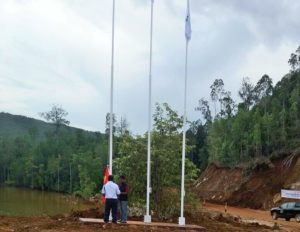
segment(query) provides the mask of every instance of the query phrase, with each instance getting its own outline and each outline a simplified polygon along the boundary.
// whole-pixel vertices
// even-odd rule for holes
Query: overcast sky
[[[95,131],[104,131],[106,113],[109,109],[111,38],[111,18],[112,0],[0,0],[0,111],[38,118],[38,112],[48,111],[53,103],[60,105],[69,112],[68,118],[73,126]],[[194,110],[201,97],[209,97],[209,87],[215,78],[223,78],[226,89],[231,91],[236,99],[243,77],[249,77],[254,84],[266,72],[276,84],[289,70],[287,60],[300,43],[300,1],[294,0],[191,0],[192,37],[189,48],[188,107],[188,118],[194,120],[200,117],[200,113]],[[114,108],[118,118],[125,114],[130,124],[130,129],[135,133],[143,133],[147,127],[147,100],[148,92],[150,0],[116,0],[115,57],[115,101]],[[167,102],[182,115],[183,109],[184,59],[185,44],[184,23],[186,8],[186,0],[156,0],[154,6],[153,71],[153,102]]]

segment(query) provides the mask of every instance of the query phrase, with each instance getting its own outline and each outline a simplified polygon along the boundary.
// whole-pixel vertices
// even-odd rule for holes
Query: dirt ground
[[[263,224],[272,224],[276,223],[281,227],[287,230],[288,231],[300,231],[300,223],[298,223],[293,219],[289,222],[284,219],[273,220],[271,216],[269,211],[260,210],[256,210],[247,208],[229,207],[227,207],[227,213],[235,217],[240,217],[241,219],[248,220],[256,221]],[[206,203],[204,207],[206,209],[209,211],[222,212],[223,214],[225,210],[225,206],[223,205],[212,204]]]
[[[83,224],[79,222],[78,217],[100,217],[101,213],[99,209],[92,209],[87,211],[74,213],[71,215],[48,217],[8,217],[0,216],[0,231],[29,232],[51,232],[74,231],[85,232],[108,231],[127,231],[131,232],[144,231],[177,231],[172,228],[160,229],[153,227],[143,227],[128,225],[109,225],[104,229],[102,226],[93,224]],[[187,223],[199,225],[205,227],[207,231],[218,232],[246,232],[259,231],[263,232],[278,231],[287,231],[285,230],[275,230],[265,226],[261,226],[256,223],[245,224],[240,222],[239,219],[231,216],[224,216],[220,213],[210,212],[206,210],[195,213],[192,217],[191,215],[186,215]],[[142,218],[130,218],[133,220],[142,220]],[[175,224],[178,218],[174,218]],[[217,210],[214,207],[213,210]]]

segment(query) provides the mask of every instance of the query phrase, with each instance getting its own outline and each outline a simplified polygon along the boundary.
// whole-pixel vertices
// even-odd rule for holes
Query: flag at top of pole
[[[187,0],[187,10],[185,24],[185,36],[187,41],[189,41],[191,38],[192,31],[191,28],[191,24],[190,11],[189,0]]]

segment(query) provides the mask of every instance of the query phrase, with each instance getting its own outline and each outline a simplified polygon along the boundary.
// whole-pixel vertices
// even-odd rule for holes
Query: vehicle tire
[[[278,218],[278,214],[276,212],[272,212],[272,216],[273,220],[277,220]]]
[[[295,217],[296,220],[299,224],[300,222],[300,214],[297,214]]]
[[[285,218],[286,221],[290,221],[291,218]]]

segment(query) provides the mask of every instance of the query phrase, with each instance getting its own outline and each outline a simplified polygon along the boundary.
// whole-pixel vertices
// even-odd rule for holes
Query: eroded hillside
[[[200,198],[204,200],[220,203],[224,203],[226,202],[231,205],[254,208],[256,209],[260,208],[267,209],[283,201],[280,196],[280,191],[282,188],[287,189],[295,189],[300,190],[300,157],[296,155],[290,155],[277,159],[267,164],[266,163],[257,165],[251,169],[247,168],[235,168],[219,167],[212,163],[202,174],[195,185],[195,190]]]

